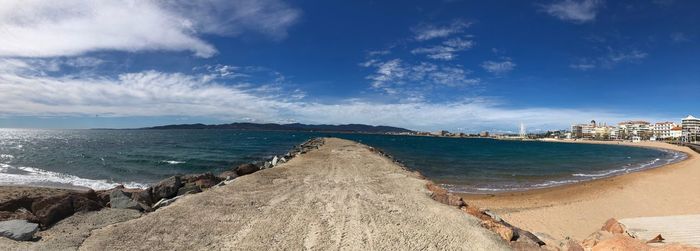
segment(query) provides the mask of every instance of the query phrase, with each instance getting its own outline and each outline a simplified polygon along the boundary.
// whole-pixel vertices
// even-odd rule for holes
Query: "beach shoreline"
[[[670,162],[642,168],[626,169],[618,169],[622,171],[608,175],[603,175],[589,179],[571,180],[549,180],[555,182],[563,182],[560,184],[556,184],[539,187],[530,187],[507,190],[502,190],[496,189],[490,190],[476,191],[452,190],[449,183],[443,184],[450,192],[463,196],[472,198],[489,197],[496,195],[520,195],[534,193],[538,193],[560,189],[572,186],[578,186],[597,181],[601,181],[612,178],[650,170],[664,167],[685,161],[691,156],[688,153],[675,148],[670,148],[663,145],[676,146],[671,144],[660,142],[647,142],[642,144],[622,141],[602,141],[586,140],[582,141],[564,140],[558,140],[554,141],[548,140],[541,140],[538,142],[553,143],[591,144],[612,145],[616,145],[628,147],[633,147],[653,149],[658,151],[671,152],[684,155],[677,158],[669,159],[663,159]]]
[[[688,148],[660,142],[574,141],[554,141],[568,143],[611,144],[630,146],[658,148],[683,152],[688,156],[681,161],[657,167],[605,178],[553,187],[515,192],[484,194],[458,194],[468,203],[492,210],[511,223],[533,232],[559,239],[569,236],[580,241],[598,229],[603,222],[610,218],[620,218],[693,214],[700,213],[700,201],[687,191],[700,191],[700,154]]]

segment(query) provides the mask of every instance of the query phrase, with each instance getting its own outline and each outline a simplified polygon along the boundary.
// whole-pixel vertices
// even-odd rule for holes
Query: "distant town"
[[[700,119],[689,115],[678,122],[671,121],[655,122],[643,121],[639,120],[635,121],[625,121],[610,125],[606,123],[599,123],[592,119],[589,123],[571,125],[570,130],[563,130],[549,131],[542,133],[527,133],[523,124],[520,125],[520,134],[492,134],[487,131],[484,131],[477,134],[457,133],[453,133],[445,130],[441,130],[432,132],[412,132],[412,134],[424,136],[453,137],[483,137],[505,139],[577,139],[604,140],[626,140],[635,142],[642,141],[665,141],[683,143],[691,142],[696,143],[700,137]]]

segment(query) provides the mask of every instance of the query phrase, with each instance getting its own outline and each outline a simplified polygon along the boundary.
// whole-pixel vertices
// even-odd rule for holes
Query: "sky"
[[[592,120],[612,124],[625,120],[678,121],[689,114],[700,114],[700,14],[700,2],[688,0],[619,1],[591,0],[519,1],[329,1],[253,0],[149,1],[123,0],[103,1],[69,0],[61,1],[7,0],[0,3],[0,127],[39,128],[133,128],[167,124],[253,122],[329,124],[357,123],[395,126],[418,130],[518,132],[521,122],[531,131],[556,130]]]

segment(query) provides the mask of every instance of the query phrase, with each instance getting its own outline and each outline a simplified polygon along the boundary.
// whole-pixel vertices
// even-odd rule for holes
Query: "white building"
[[[676,126],[670,130],[670,138],[673,139],[680,139],[683,135],[683,130],[681,126]]]
[[[649,122],[643,121],[626,121],[618,124],[619,126],[618,134],[621,139],[630,139],[645,140],[650,139],[653,135],[653,128]]]
[[[667,139],[672,138],[671,133],[671,129],[677,127],[677,124],[673,122],[658,122],[653,125],[653,132],[654,138],[655,136],[657,140],[662,139]]]
[[[576,138],[581,138],[604,139],[617,139],[617,128],[613,126],[609,126],[604,123],[597,123],[594,119],[590,123],[586,124],[578,124],[572,125],[571,130],[571,137]]]
[[[682,120],[682,127],[684,136],[687,142],[688,141],[693,141],[693,142],[697,141],[700,136],[700,119],[696,118],[691,115],[688,115],[687,117]]]

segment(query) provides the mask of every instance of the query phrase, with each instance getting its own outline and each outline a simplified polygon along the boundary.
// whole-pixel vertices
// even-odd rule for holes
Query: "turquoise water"
[[[380,135],[288,132],[267,132],[220,130],[44,130],[0,129],[0,185],[18,185],[83,186],[98,189],[106,189],[121,183],[131,187],[142,187],[174,174],[194,173],[211,171],[216,173],[240,164],[257,161],[284,153],[309,138],[321,136],[333,136],[354,140],[383,149],[405,163],[407,167],[418,170],[431,179],[444,184],[454,191],[477,192],[488,192],[526,189],[551,186],[605,177],[653,167],[682,159],[684,155],[672,152],[612,145],[600,145],[465,139]]]

